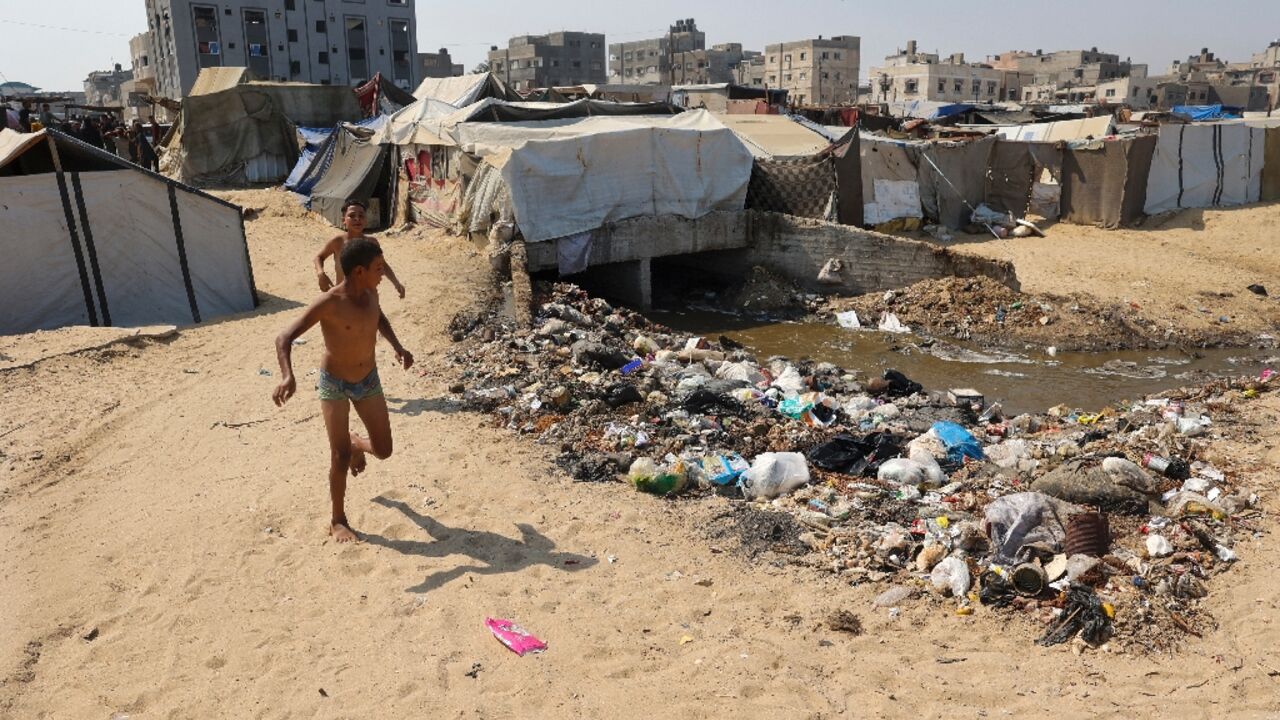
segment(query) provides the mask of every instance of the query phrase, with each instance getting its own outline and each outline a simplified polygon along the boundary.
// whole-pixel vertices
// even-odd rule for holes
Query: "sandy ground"
[[[1273,334],[1280,323],[1280,297],[1260,298],[1245,287],[1259,283],[1275,296],[1280,296],[1280,259],[1275,240],[1280,220],[1280,202],[1230,209],[1188,210],[1148,219],[1141,228],[1111,230],[1059,223],[1047,228],[1045,238],[1012,238],[1000,240],[984,236],[958,234],[951,248],[1013,262],[1024,292],[1064,296],[1084,292],[1105,301],[1130,305],[1162,327],[1172,324],[1194,333],[1229,330]],[[1228,317],[1225,327],[1219,318]]]
[[[0,682],[0,716],[5,718],[694,717],[708,718],[971,717],[1276,717],[1280,712],[1280,599],[1274,587],[1280,548],[1270,537],[1237,546],[1241,561],[1206,602],[1221,627],[1175,656],[1142,657],[1034,646],[1040,628],[1024,618],[979,611],[964,618],[929,600],[909,601],[895,620],[869,602],[884,586],[851,588],[814,571],[717,552],[705,531],[725,500],[663,501],[614,485],[576,485],[550,469],[545,451],[441,403],[448,380],[440,372],[448,318],[473,298],[485,275],[485,261],[462,241],[421,233],[387,237],[383,244],[410,294],[384,300],[390,319],[427,374],[394,370],[387,347],[379,348],[396,440],[396,454],[350,484],[348,513],[368,542],[341,547],[326,540],[326,448],[308,371],[319,357],[318,333],[297,350],[300,396],[280,411],[268,399],[277,377],[271,338],[316,293],[307,258],[330,230],[279,205],[271,191],[235,195],[237,201],[268,207],[248,228],[255,273],[265,303],[256,313],[189,328],[169,339],[132,341],[0,372]],[[1265,510],[1276,513],[1278,396],[1252,404],[1250,436],[1220,450],[1256,467]],[[519,658],[498,644],[481,625],[486,616],[514,618],[551,644],[546,654]],[[839,608],[861,614],[866,632],[856,637],[828,631],[822,621]]]

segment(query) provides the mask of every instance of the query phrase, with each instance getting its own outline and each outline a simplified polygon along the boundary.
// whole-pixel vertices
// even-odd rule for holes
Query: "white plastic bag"
[[[799,372],[792,365],[787,365],[779,375],[773,380],[773,386],[778,388],[788,395],[802,393],[808,390]]]
[[[849,310],[849,311],[838,313],[836,319],[839,326],[846,329],[861,329],[862,326],[855,310]]]
[[[895,333],[910,333],[910,328],[902,323],[895,314],[887,312],[882,315],[878,328],[881,331]]]
[[[930,576],[933,587],[937,590],[944,593],[949,590],[952,596],[958,598],[964,598],[971,585],[971,576],[967,564],[962,560],[956,557],[947,557],[934,567]]]
[[[877,478],[882,481],[890,482],[900,485],[918,486],[924,483],[926,477],[924,468],[919,464],[911,459],[895,458],[883,462],[878,469]]]
[[[766,452],[756,457],[749,468],[743,474],[742,484],[744,493],[748,499],[772,499],[791,492],[809,482],[810,478],[807,462],[802,454],[791,452],[774,453]]]
[[[947,478],[937,461],[929,451],[921,446],[910,448],[908,455],[910,460],[916,463],[922,469],[926,483],[933,487],[939,487],[947,483]]]

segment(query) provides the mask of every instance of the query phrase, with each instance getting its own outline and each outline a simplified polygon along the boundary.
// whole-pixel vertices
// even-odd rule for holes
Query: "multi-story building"
[[[860,65],[860,36],[843,35],[828,39],[820,38],[768,45],[765,49],[765,86],[771,89],[786,89],[791,101],[799,105],[827,105],[850,104],[856,102]]]
[[[158,94],[177,99],[189,92],[201,68],[222,66],[247,67],[254,79],[329,84],[360,84],[379,72],[399,87],[411,90],[423,76],[417,62],[414,0],[234,0],[146,0],[150,45],[149,57],[154,66]]]
[[[742,60],[734,70],[734,83],[742,86],[763,87],[766,79],[765,58],[763,54],[753,51],[748,51]]]
[[[419,63],[424,78],[441,78],[459,76],[464,74],[463,64],[455,64],[446,48],[440,48],[437,53],[418,53]]]
[[[1174,60],[1171,64],[1168,74],[1185,76],[1197,73],[1203,73],[1207,75],[1213,75],[1227,69],[1227,64],[1206,48],[1202,48],[1199,54],[1190,56],[1184,60]]]
[[[585,84],[604,84],[607,78],[605,66],[605,38],[604,34],[570,31],[563,31],[542,35],[524,35],[511,38],[506,49],[491,46],[488,56],[490,70],[513,88],[519,90]]]
[[[84,82],[85,104],[94,107],[123,107],[126,103],[126,97],[121,86],[133,79],[133,70],[124,70],[118,62],[112,70],[91,72]]]
[[[156,94],[156,82],[155,69],[151,62],[151,45],[149,36],[144,32],[131,38],[129,42],[132,71],[132,79],[122,84],[121,92],[125,99],[124,120],[129,121],[135,119],[148,120],[153,114],[152,105],[147,101],[148,97]]]
[[[674,84],[672,77],[673,59],[671,55],[705,50],[705,33],[697,28],[694,18],[676,20],[669,28],[668,33],[660,37],[613,44],[608,47],[609,77],[611,83],[644,84]]]
[[[917,52],[916,41],[908,41],[905,51],[886,57],[884,65],[870,70],[873,99],[882,102],[921,100],[956,103],[993,102],[1008,99],[1006,88],[1009,76],[1020,77],[1018,71],[998,69],[986,64],[966,63],[963,53],[955,53],[942,60],[938,54]]]

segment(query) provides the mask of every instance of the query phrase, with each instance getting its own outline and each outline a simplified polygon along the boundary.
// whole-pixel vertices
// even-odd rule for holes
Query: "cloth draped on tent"
[[[1266,133],[1265,129],[1242,124],[1164,125],[1160,128],[1148,180],[1145,212],[1150,215],[1182,208],[1201,208],[1237,205],[1257,201],[1260,196]]]
[[[875,136],[861,135],[859,144],[864,215],[863,222],[869,225],[878,225],[900,218],[922,218],[918,176],[919,150],[917,144],[886,140]]]
[[[1264,129],[1264,156],[1259,197],[1261,201],[1269,201],[1280,200],[1280,127],[1270,127]]]
[[[935,219],[940,224],[953,229],[961,228],[970,223],[973,209],[983,201],[986,189],[986,173],[997,142],[995,138],[989,137],[966,143],[934,143],[921,148],[919,167],[920,201],[925,218]]]
[[[378,72],[368,81],[357,87],[353,91],[360,105],[364,117],[375,117],[379,115],[389,115],[413,103],[417,100],[412,93],[398,87]]]
[[[832,160],[829,156],[775,160],[757,158],[752,169],[745,206],[750,209],[836,221],[837,182]]]
[[[1130,225],[1142,218],[1147,197],[1146,187],[1156,143],[1156,137],[1149,135],[1109,140],[1066,148],[1063,152],[1061,214],[1062,219],[1075,224],[1097,225],[1109,229]]]

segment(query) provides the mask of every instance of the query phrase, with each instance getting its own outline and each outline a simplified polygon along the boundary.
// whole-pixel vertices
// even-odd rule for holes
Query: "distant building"
[[[125,101],[124,120],[129,121],[136,119],[146,120],[151,118],[153,109],[147,98],[157,94],[155,68],[151,61],[151,43],[147,33],[141,33],[131,38],[129,44],[132,67],[132,79],[122,84],[121,91]],[[162,108],[160,114],[165,116]]]
[[[605,63],[605,38],[604,34],[570,31],[563,31],[542,35],[525,35],[511,38],[505,50],[492,45],[488,57],[490,71],[518,90],[584,84],[604,84],[607,79]]]
[[[157,94],[176,99],[187,95],[202,67],[247,67],[255,79],[353,85],[362,83],[378,72],[401,88],[412,89],[423,76],[417,62],[414,0],[371,0],[357,3],[346,0],[223,0],[215,3],[198,0],[146,0],[148,27],[148,58],[154,69]]]
[[[798,105],[828,105],[851,104],[856,102],[860,65],[860,37],[845,35],[828,39],[818,38],[768,45],[765,49],[765,85],[770,89],[786,89],[791,101]]]
[[[998,69],[987,64],[966,63],[963,53],[955,53],[942,60],[937,54],[917,52],[917,43],[913,40],[907,43],[905,50],[886,58],[883,67],[872,68],[870,72],[873,99],[882,102],[921,100],[948,103],[966,103],[993,102],[1017,98],[1007,93],[1007,77],[1011,76],[1015,79],[1017,88],[1021,88],[1019,71]]]
[[[765,58],[763,54],[753,51],[747,51],[744,55],[743,59],[734,70],[734,83],[742,86],[763,87],[766,79]]]
[[[683,79],[673,71],[678,65],[683,71],[685,62],[698,63],[697,53],[706,50],[705,33],[697,28],[695,18],[679,19],[670,26],[667,34],[660,37],[614,44],[609,46],[609,82],[633,84],[686,84],[694,81]]]
[[[1184,60],[1174,60],[1169,69],[1169,75],[1190,75],[1196,73],[1213,74],[1227,69],[1227,64],[1206,48],[1202,48],[1199,54],[1190,56]]]
[[[422,77],[439,78],[459,76],[465,74],[463,64],[454,64],[447,48],[441,48],[437,53],[418,53],[419,63],[422,73]]]
[[[126,104],[126,98],[123,91],[122,86],[133,78],[133,70],[124,70],[118,62],[112,70],[91,72],[84,82],[85,104],[94,107],[118,107],[123,108]]]

